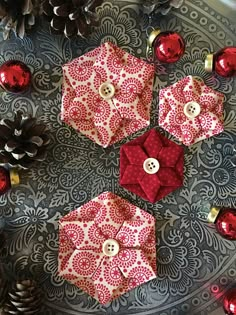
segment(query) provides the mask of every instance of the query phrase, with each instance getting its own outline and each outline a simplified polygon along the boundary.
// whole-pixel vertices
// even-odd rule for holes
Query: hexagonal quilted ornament
[[[152,100],[152,89],[154,77],[154,66],[149,64],[142,60],[133,56],[112,44],[108,42],[62,66],[63,67],[63,87],[61,117],[63,121],[101,146],[106,147],[143,128],[147,127],[150,123],[150,108]]]
[[[133,205],[127,201],[110,192],[105,192],[62,218],[59,222],[59,244],[58,267],[59,275],[80,288],[100,302],[100,303],[105,304],[137,286],[150,280],[156,278],[156,252],[155,229],[155,218],[143,210]]]
[[[205,83],[200,79],[192,76],[188,76],[169,87],[160,90],[159,99],[159,125],[162,127],[184,144],[188,146],[197,142],[218,134],[224,131],[223,120],[223,103],[224,95],[221,93],[216,91],[205,85]]]

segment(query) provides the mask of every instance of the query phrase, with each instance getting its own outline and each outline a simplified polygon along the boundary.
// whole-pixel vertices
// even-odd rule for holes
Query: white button
[[[154,174],[157,173],[160,167],[160,165],[157,159],[153,158],[148,158],[144,161],[143,166],[143,167],[146,173],[150,174]]]
[[[189,118],[194,118],[200,114],[201,108],[199,104],[196,102],[192,101],[187,103],[184,105],[184,114]]]
[[[103,244],[102,248],[103,252],[106,256],[114,256],[118,254],[119,250],[119,244],[116,240],[112,239],[107,239],[109,240],[106,240]]]
[[[111,99],[114,95],[115,94],[115,90],[114,86],[110,83],[103,83],[99,88],[99,93],[101,97],[107,100],[107,99]]]

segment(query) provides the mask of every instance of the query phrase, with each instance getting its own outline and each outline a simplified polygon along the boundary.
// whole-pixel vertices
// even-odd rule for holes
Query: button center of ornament
[[[150,174],[154,174],[158,172],[160,167],[159,161],[157,159],[153,158],[148,158],[144,161],[143,166],[143,168],[146,173]]]
[[[99,93],[102,98],[106,100],[110,99],[114,96],[115,92],[115,88],[113,84],[106,82],[104,83],[102,83],[99,88]]]
[[[116,240],[112,239],[107,239],[109,240],[106,240],[103,244],[102,248],[104,255],[109,256],[114,256],[118,254],[119,250],[120,247],[118,242]]]
[[[197,117],[200,113],[201,112],[201,108],[199,104],[200,103],[194,102],[196,101],[192,101],[187,103],[184,105],[184,114],[189,118],[193,118]]]

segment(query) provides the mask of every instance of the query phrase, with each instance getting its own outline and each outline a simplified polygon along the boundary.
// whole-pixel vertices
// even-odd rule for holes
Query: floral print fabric
[[[192,76],[188,76],[166,88],[160,90],[159,99],[160,99],[159,108],[159,125],[162,127],[184,144],[188,146],[202,140],[218,134],[224,130],[223,121],[223,103],[224,95],[205,85],[203,81]],[[200,109],[200,113],[195,117],[189,117],[185,115],[184,108],[189,102],[197,103]]]
[[[131,204],[127,201],[109,192],[104,192],[89,202],[65,216],[60,221],[59,244],[59,275],[79,287],[99,301],[100,303],[105,304],[137,286],[150,280],[156,278],[156,253],[155,230],[155,219],[150,214]],[[119,243],[119,252],[114,256],[107,256],[103,250],[103,243],[110,239]]]
[[[154,77],[154,67],[138,58],[131,55],[113,44],[108,42],[91,51],[67,64],[63,65],[63,73],[64,73],[61,117],[64,122],[76,129],[101,146],[106,147],[143,128],[147,127],[150,123],[150,108],[152,100],[152,89]],[[114,95],[109,99],[105,99],[100,95],[99,88],[104,84],[112,85],[115,91]]]

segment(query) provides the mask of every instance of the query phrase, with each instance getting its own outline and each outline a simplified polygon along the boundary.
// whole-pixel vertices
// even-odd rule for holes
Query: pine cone
[[[14,120],[12,121],[8,119],[2,119],[0,122],[0,164],[7,164],[12,167],[17,167],[25,169],[29,168],[33,163],[35,161],[43,161],[46,157],[46,148],[50,141],[50,140],[47,134],[46,125],[42,124],[37,124],[37,120],[29,115],[24,115],[21,111],[17,111],[14,116]]]
[[[18,37],[22,38],[25,36],[26,30],[30,29],[35,23],[35,17],[42,14],[42,0],[0,0],[0,18],[1,20],[0,24],[3,30],[3,38],[8,39],[12,30]]]
[[[171,7],[178,8],[182,5],[183,1],[184,0],[144,0],[143,3],[143,13],[146,14],[150,15],[159,13],[160,12],[161,14],[165,15],[173,8]]]
[[[25,315],[36,314],[40,311],[40,307],[42,295],[42,291],[36,285],[35,281],[31,280],[23,280],[21,281],[17,281],[13,287],[8,293],[6,300],[3,306],[3,314],[23,314]]]
[[[91,30],[90,26],[97,26],[98,24],[97,17],[95,13],[96,7],[102,4],[103,0],[48,0],[44,0],[43,4],[43,8],[44,14],[48,17],[52,31],[57,34],[63,34],[69,38],[77,35],[81,36],[85,36],[89,34]]]

